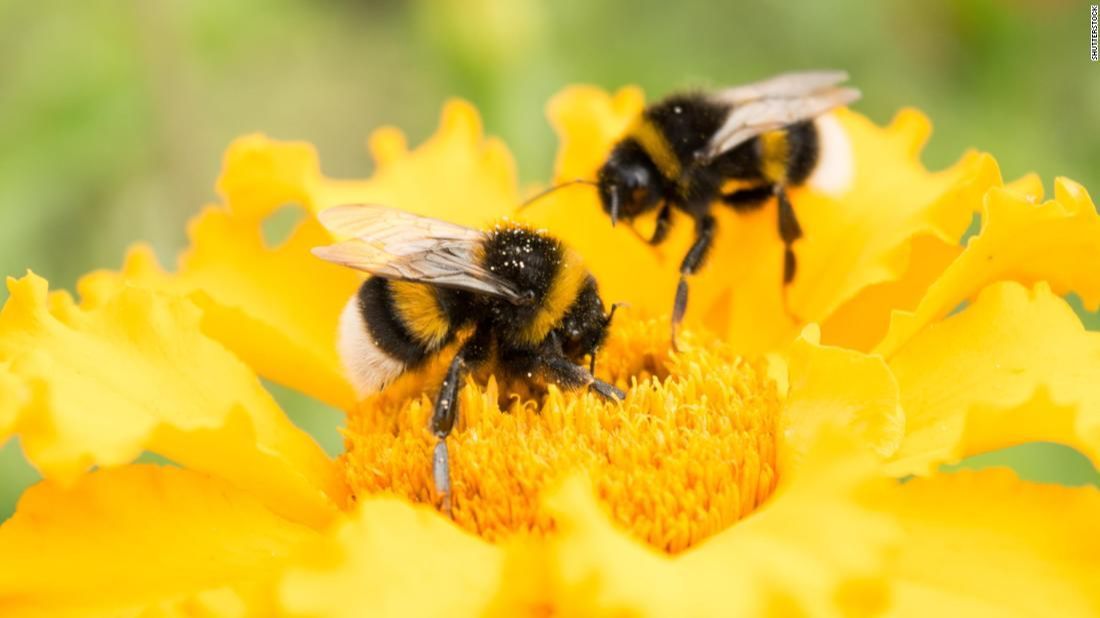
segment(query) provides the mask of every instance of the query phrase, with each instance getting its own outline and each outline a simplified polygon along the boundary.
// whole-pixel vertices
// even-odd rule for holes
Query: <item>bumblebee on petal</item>
[[[418,368],[458,338],[463,339],[450,364],[438,393],[430,426],[439,441],[433,456],[434,479],[445,509],[449,509],[450,475],[446,438],[452,432],[458,413],[457,393],[468,371],[495,358],[499,370],[513,378],[535,378],[569,390],[586,386],[607,399],[622,399],[626,396],[614,386],[600,380],[578,363],[594,355],[606,337],[611,315],[606,312],[595,282],[577,254],[549,235],[506,220],[484,232],[376,205],[343,205],[320,212],[319,219],[333,233],[349,240],[312,250],[321,259],[371,273],[341,314],[339,350],[360,395],[375,392],[409,369]]]
[[[695,240],[679,266],[680,277],[672,310],[672,341],[675,346],[677,328],[686,311],[688,295],[687,277],[703,265],[716,233],[716,220],[709,211],[716,200],[740,211],[755,209],[774,196],[778,203],[778,230],[784,245],[783,286],[794,280],[797,262],[791,245],[803,235],[786,189],[806,182],[818,164],[821,141],[815,118],[835,108],[849,104],[860,97],[858,90],[837,86],[848,78],[842,70],[784,74],[751,84],[724,89],[711,94],[673,95],[645,108],[614,148],[598,173],[598,188],[601,204],[614,225],[619,218],[629,220],[658,208],[656,227],[648,242],[655,245],[666,240],[674,208],[685,212],[695,223]],[[733,180],[744,184],[742,188],[724,193],[724,183]]]

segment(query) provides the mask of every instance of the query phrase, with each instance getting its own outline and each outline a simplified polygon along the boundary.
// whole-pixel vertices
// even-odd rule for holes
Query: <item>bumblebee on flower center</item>
[[[458,396],[463,412],[450,439],[452,463],[452,517],[458,525],[493,542],[516,533],[540,534],[554,529],[554,520],[542,504],[543,495],[572,474],[587,473],[604,508],[618,524],[654,547],[674,554],[738,522],[766,500],[777,483],[777,431],[781,411],[777,391],[763,364],[739,359],[723,344],[698,344],[679,354],[668,352],[667,321],[640,320],[627,311],[613,328],[601,357],[601,376],[629,392],[624,403],[607,402],[593,393],[564,393],[552,387],[545,394],[526,392],[521,384],[499,384],[490,368],[469,378]],[[428,465],[436,439],[427,428],[432,409],[430,385],[437,384],[446,364],[440,361],[420,372],[404,376],[381,393],[366,398],[349,414],[343,465],[347,482],[355,497],[391,492],[417,502],[439,504]]]

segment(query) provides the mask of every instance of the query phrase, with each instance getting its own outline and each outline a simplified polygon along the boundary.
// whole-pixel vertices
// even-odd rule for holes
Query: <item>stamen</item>
[[[448,441],[452,478],[451,510],[456,523],[493,541],[515,533],[542,533],[554,527],[541,502],[543,492],[577,470],[587,472],[602,504],[615,521],[651,545],[669,552],[678,552],[746,517],[772,493],[776,482],[776,439],[780,408],[775,388],[762,364],[741,360],[720,344],[699,344],[686,337],[686,353],[669,355],[666,323],[620,318],[603,349],[601,377],[629,392],[625,403],[610,402],[587,391],[543,393],[523,383],[499,385],[490,369],[470,379],[461,392],[459,422]],[[430,504],[437,500],[431,478],[434,438],[426,429],[432,406],[430,396],[437,388],[447,361],[446,356],[419,374],[406,376],[353,411],[349,417],[344,463],[349,486],[359,495],[387,492]]]

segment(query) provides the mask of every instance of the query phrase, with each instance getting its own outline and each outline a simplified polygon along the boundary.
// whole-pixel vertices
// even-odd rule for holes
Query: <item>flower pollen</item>
[[[689,339],[685,353],[668,352],[668,322],[619,317],[598,357],[597,374],[629,392],[624,403],[608,402],[588,392],[564,393],[550,386],[544,394],[522,382],[500,386],[490,369],[476,375],[461,390],[459,420],[448,441],[451,459],[453,518],[459,525],[493,542],[516,533],[541,534],[553,529],[554,521],[542,503],[542,494],[573,474],[586,472],[602,505],[614,521],[651,546],[672,553],[679,552],[722,530],[750,513],[771,495],[777,481],[776,444],[780,405],[776,389],[763,363],[739,358],[724,344]],[[342,458],[348,485],[357,497],[389,492],[419,502],[438,504],[431,480],[431,458],[435,440],[427,428],[435,395],[449,355],[445,354],[424,369],[402,377],[384,391],[363,401],[349,414],[345,453]]]

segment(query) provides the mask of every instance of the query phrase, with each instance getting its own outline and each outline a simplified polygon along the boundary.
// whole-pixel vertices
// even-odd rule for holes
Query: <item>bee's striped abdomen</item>
[[[789,126],[785,130],[789,153],[787,174],[790,183],[796,185],[802,184],[814,171],[819,161],[820,155],[820,141],[816,121],[811,120],[802,122]]]
[[[791,147],[786,130],[764,132],[756,138],[759,151],[760,170],[763,177],[767,182],[773,184],[786,182],[787,178],[788,164],[790,159]]]
[[[439,349],[444,342],[448,340],[451,332],[451,322],[439,300],[440,289],[421,283],[390,281],[388,285],[392,305],[397,317],[414,340],[430,352]]]
[[[361,396],[380,390],[403,372],[420,364],[451,337],[450,325],[439,323],[446,318],[436,304],[436,314],[432,312],[428,297],[434,298],[435,291],[426,285],[391,281],[378,277],[371,277],[364,282],[357,294],[350,299],[341,316],[339,339],[339,353],[357,392]]]

